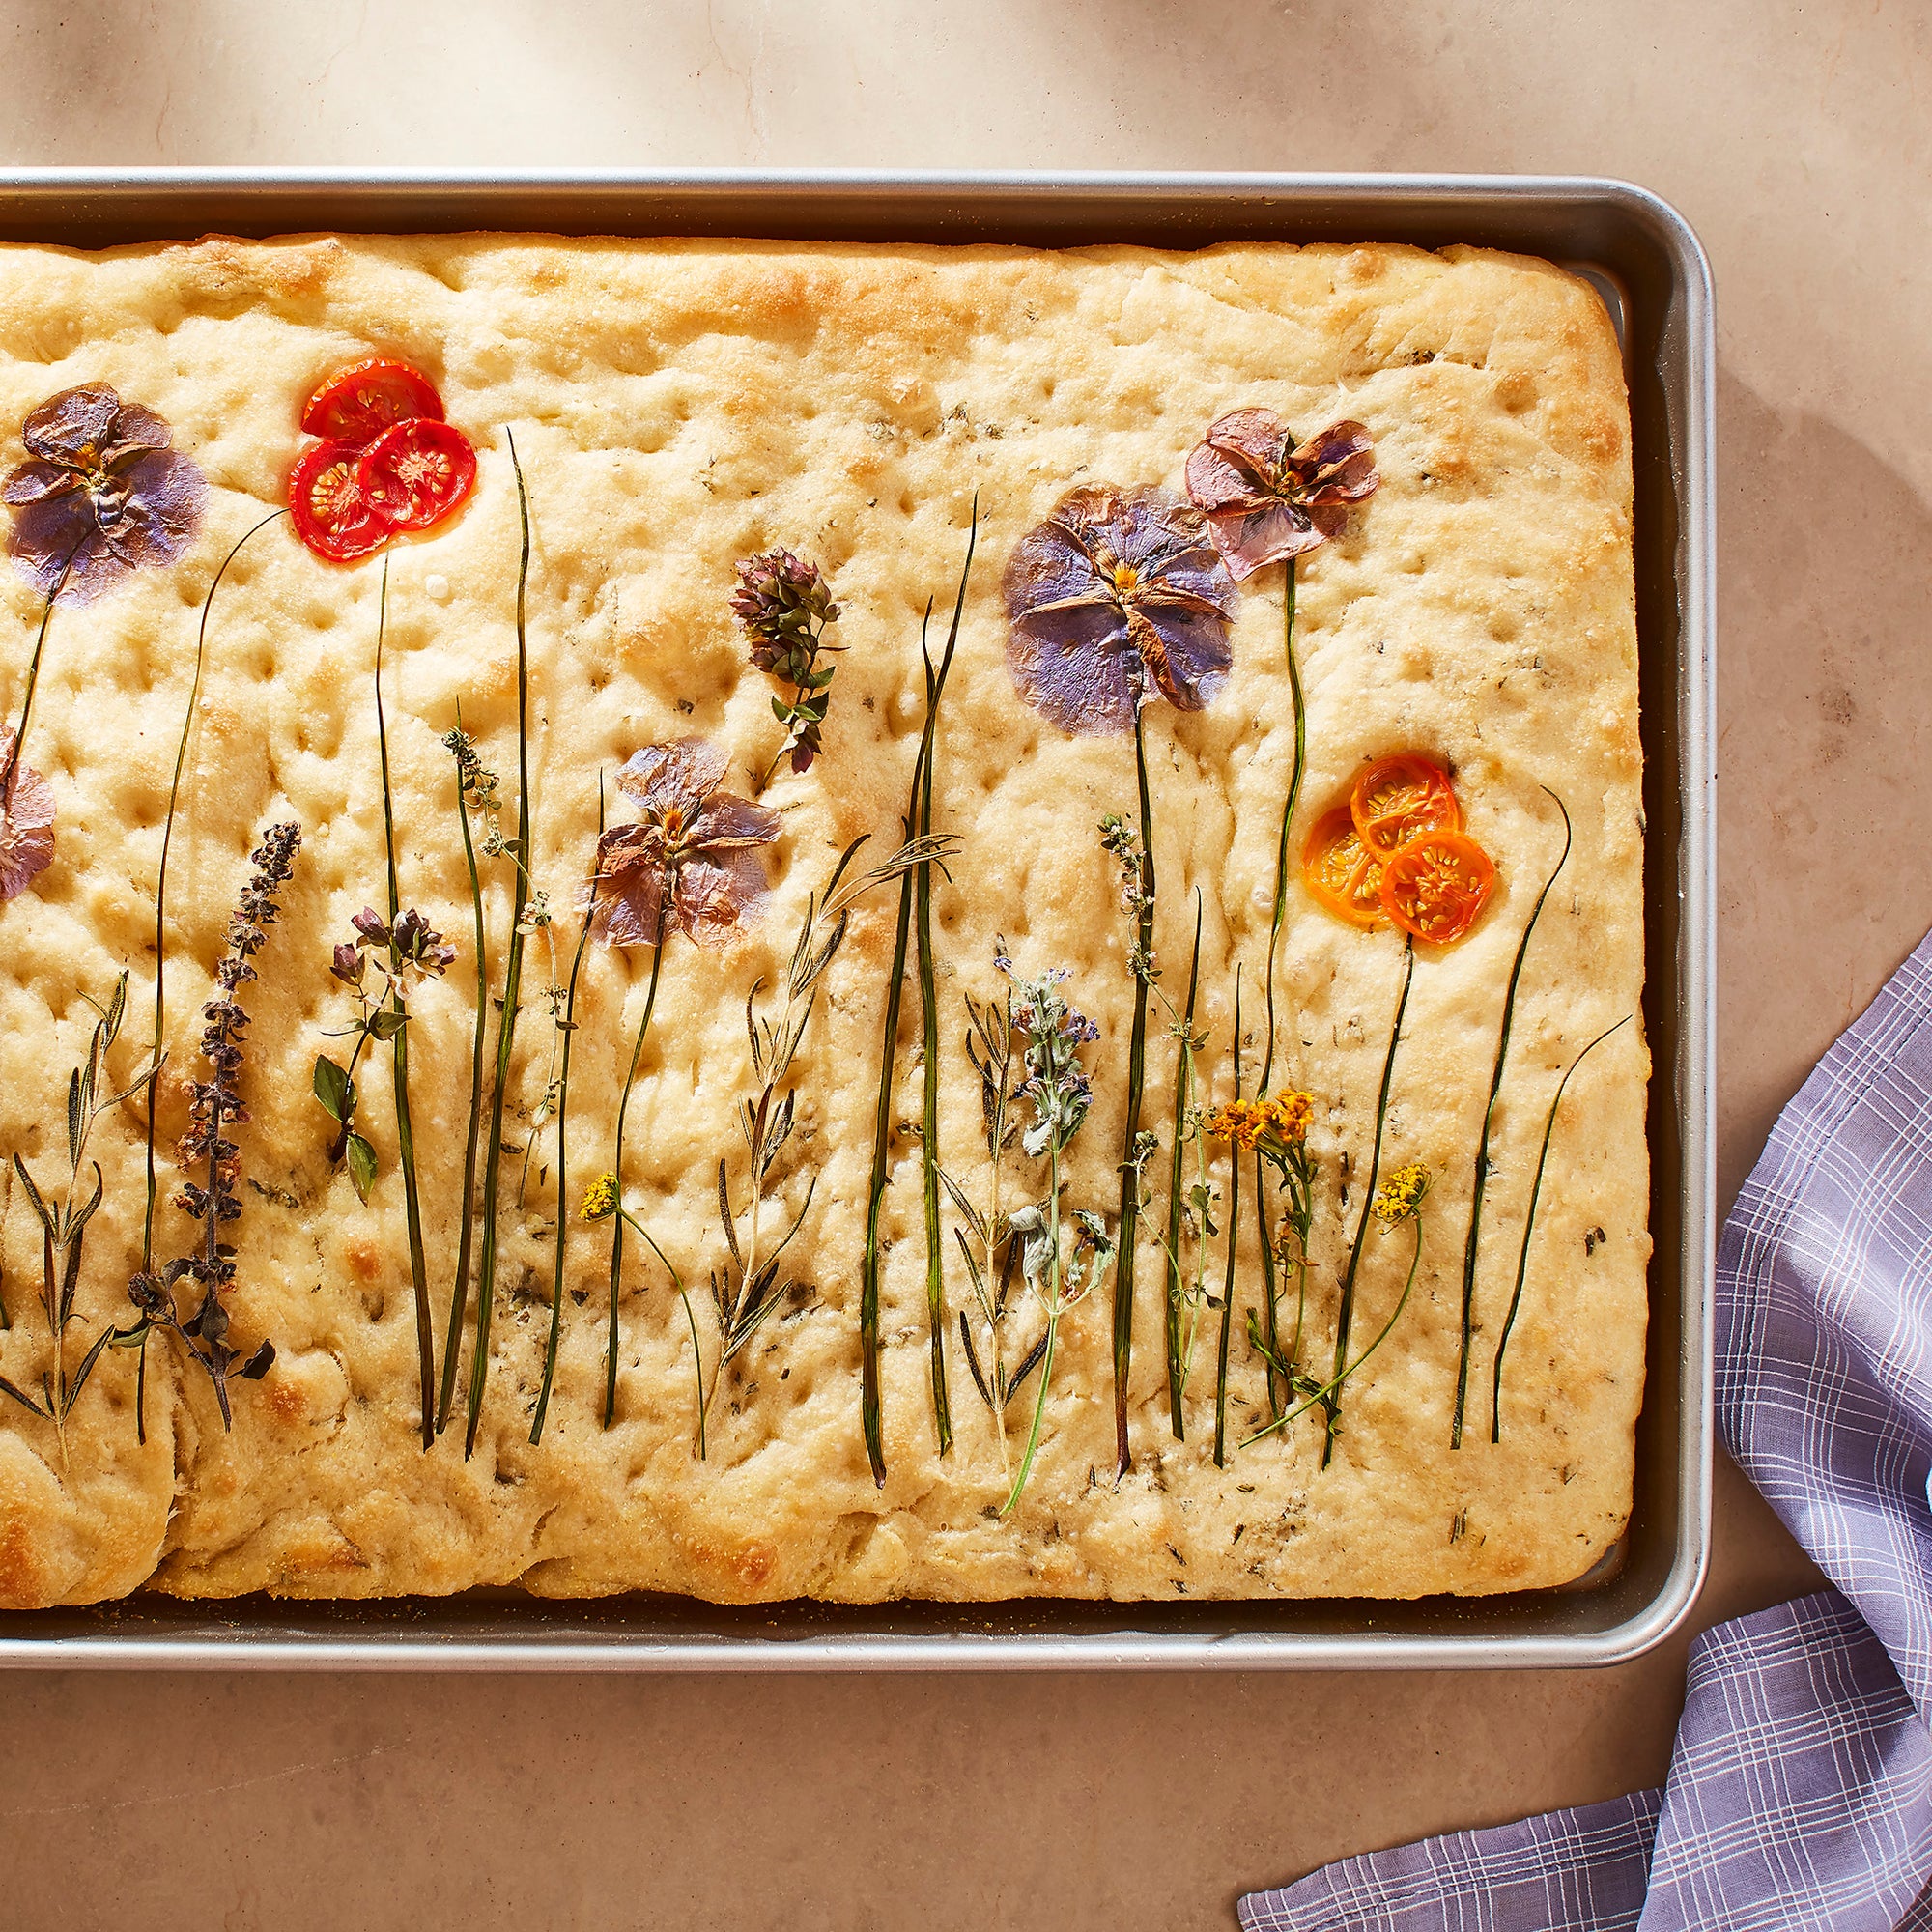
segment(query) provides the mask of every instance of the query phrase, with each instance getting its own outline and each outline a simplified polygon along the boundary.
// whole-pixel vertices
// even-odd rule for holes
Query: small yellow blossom
[[[582,1219],[594,1220],[608,1217],[616,1211],[617,1204],[617,1185],[615,1173],[607,1172],[597,1177],[585,1191],[581,1210]]]
[[[1374,1202],[1374,1212],[1386,1229],[1391,1229],[1417,1215],[1432,1179],[1430,1172],[1422,1163],[1410,1163],[1393,1171],[1378,1189]]]
[[[1293,1092],[1265,1099],[1262,1104],[1265,1112],[1267,1125],[1274,1136],[1284,1143],[1293,1146],[1303,1142],[1313,1119],[1314,1105],[1313,1096],[1305,1092]]]
[[[1244,1151],[1252,1151],[1267,1123],[1266,1102],[1237,1100],[1217,1104],[1207,1111],[1204,1122],[1205,1130],[1212,1139],[1235,1142]]]

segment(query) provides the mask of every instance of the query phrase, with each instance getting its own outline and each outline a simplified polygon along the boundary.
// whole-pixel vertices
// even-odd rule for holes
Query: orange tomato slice
[[[1461,831],[1463,821],[1451,781],[1440,767],[1418,754],[1405,753],[1382,757],[1366,768],[1350,794],[1349,809],[1360,841],[1371,856],[1386,864],[1400,848],[1425,832],[1436,830]]]
[[[1385,923],[1379,892],[1383,867],[1363,846],[1347,804],[1332,809],[1318,821],[1305,843],[1302,859],[1303,881],[1317,901],[1348,923],[1370,930]]]
[[[1482,911],[1493,888],[1496,868],[1479,844],[1458,830],[1425,830],[1403,846],[1382,869],[1378,890],[1382,908],[1397,926],[1417,939],[1433,945],[1448,945],[1465,936]]]

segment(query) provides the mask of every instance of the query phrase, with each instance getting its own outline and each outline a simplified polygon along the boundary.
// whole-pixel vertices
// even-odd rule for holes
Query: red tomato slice
[[[1439,766],[1414,753],[1398,753],[1377,760],[1358,778],[1349,802],[1354,824],[1367,850],[1385,863],[1406,843],[1431,829],[1460,830],[1463,821],[1450,780]]]
[[[1351,924],[1370,930],[1385,923],[1380,895],[1382,867],[1362,844],[1347,805],[1335,807],[1319,820],[1305,843],[1302,858],[1303,881],[1317,901]]]
[[[332,562],[348,562],[380,549],[393,531],[367,497],[358,474],[359,452],[346,442],[325,441],[308,448],[298,458],[288,481],[291,516],[298,537],[315,554]]]
[[[1463,938],[1474,923],[1492,893],[1496,873],[1492,863],[1477,842],[1458,830],[1435,830],[1423,833],[1404,845],[1384,867],[1379,889],[1380,902],[1397,927],[1429,944],[1447,945]]]
[[[435,387],[422,373],[405,362],[375,357],[337,374],[314,392],[303,409],[299,425],[304,432],[362,449],[391,425],[415,418],[442,419],[445,409]]]
[[[476,474],[475,455],[468,437],[444,421],[421,419],[402,422],[384,432],[361,455],[357,468],[358,483],[375,511],[396,530],[424,530],[447,519],[469,495]]]

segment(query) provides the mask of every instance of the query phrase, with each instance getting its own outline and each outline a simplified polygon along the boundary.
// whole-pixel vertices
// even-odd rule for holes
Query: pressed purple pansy
[[[600,839],[594,891],[598,932],[608,945],[656,945],[677,930],[703,946],[724,945],[757,917],[768,889],[767,875],[754,848],[775,842],[781,826],[778,813],[717,789],[729,764],[726,753],[701,739],[691,738],[636,752],[616,776],[616,784],[642,809],[640,820],[609,828]]]
[[[14,758],[15,734],[9,730],[0,733],[0,903],[12,899],[50,864],[55,846],[54,823],[55,808],[51,789],[42,775]]]
[[[1184,471],[1189,497],[1208,520],[1213,542],[1232,576],[1238,582],[1269,563],[1299,554],[1341,533],[1350,504],[1373,494],[1378,483],[1370,435],[1361,423],[1345,419],[1321,432],[1296,448],[1283,419],[1264,408],[1243,408],[1218,417],[1190,455]]]
[[[10,551],[24,575],[45,597],[60,592],[84,604],[137,568],[171,563],[183,554],[198,528],[208,487],[197,465],[172,448],[172,432],[158,414],[124,401],[105,384],[90,384],[56,394],[28,414],[21,431],[30,459],[11,471],[0,494],[15,513]]]
[[[1009,628],[1007,661],[1021,696],[1051,722],[1068,733],[1122,732],[1131,728],[1139,707],[1157,695],[1180,710],[1203,710],[1222,687],[1232,661],[1227,629],[1235,601],[1234,585],[1218,558],[1204,518],[1174,493],[1155,488],[1074,488],[1014,550],[1003,584]]]

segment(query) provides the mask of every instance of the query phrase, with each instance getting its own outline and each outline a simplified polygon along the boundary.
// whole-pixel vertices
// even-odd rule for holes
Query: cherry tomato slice
[[[325,441],[312,446],[299,456],[289,478],[289,502],[296,532],[310,551],[328,561],[348,562],[379,549],[392,534],[392,528],[370,502],[358,475],[359,453],[346,442]]]
[[[360,486],[377,514],[397,530],[427,529],[447,518],[469,495],[476,474],[475,451],[463,432],[442,421],[420,419],[402,422],[387,430],[363,451],[356,469]]]
[[[1422,833],[1402,847],[1383,869],[1379,890],[1382,906],[1396,925],[1415,938],[1434,945],[1448,945],[1465,936],[1481,913],[1493,888],[1496,870],[1487,854],[1471,838],[1457,830],[1433,830]]]
[[[418,418],[442,419],[445,409],[435,387],[422,373],[405,362],[374,357],[339,373],[313,392],[301,413],[300,426],[305,433],[363,448],[393,424]]]
[[[1317,901],[1348,923],[1370,930],[1386,923],[1379,894],[1382,867],[1362,844],[1346,805],[1336,807],[1318,820],[1305,844],[1302,857],[1303,881]]]
[[[1361,840],[1371,854],[1385,863],[1406,843],[1430,830],[1461,831],[1463,819],[1448,775],[1438,766],[1415,753],[1399,753],[1377,760],[1358,779],[1350,796],[1350,810]]]

